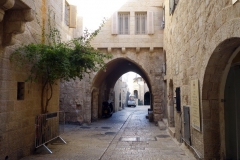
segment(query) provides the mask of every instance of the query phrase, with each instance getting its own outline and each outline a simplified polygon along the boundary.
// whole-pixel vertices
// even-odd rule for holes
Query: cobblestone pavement
[[[178,145],[169,135],[166,130],[160,130],[155,124],[150,122],[145,118],[148,106],[138,106],[135,108],[126,108],[123,110],[113,114],[113,116],[107,119],[103,119],[93,123],[89,126],[85,125],[81,126],[77,125],[65,125],[65,133],[61,136],[68,144],[48,144],[48,147],[52,150],[53,154],[43,153],[35,154],[24,158],[21,160],[45,160],[49,159],[66,160],[136,160],[134,159],[143,160],[195,160],[194,156],[187,150],[183,147]]]

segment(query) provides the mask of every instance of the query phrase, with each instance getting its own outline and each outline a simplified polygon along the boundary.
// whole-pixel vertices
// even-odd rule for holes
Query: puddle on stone
[[[105,132],[105,135],[115,135],[117,133],[115,132]]]
[[[87,126],[83,126],[79,128],[85,129],[89,129],[92,128]]]
[[[103,137],[105,135],[103,134],[93,134],[95,135],[91,135],[91,137]]]
[[[140,137],[140,141],[157,141],[157,138],[155,137]]]
[[[110,129],[112,127],[100,127],[103,129]]]
[[[142,142],[153,141],[157,141],[157,138],[155,137],[122,137],[118,140],[120,141],[131,142]]]
[[[171,136],[168,135],[159,135],[155,137],[159,138],[167,138]]]
[[[139,141],[140,138],[138,137],[122,137],[118,140],[120,141],[131,142]]]

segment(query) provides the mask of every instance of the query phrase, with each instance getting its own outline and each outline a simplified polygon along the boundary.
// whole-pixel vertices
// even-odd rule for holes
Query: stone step
[[[168,125],[168,119],[167,118],[163,118],[163,122],[167,127]]]
[[[170,134],[174,139],[175,137],[175,127],[168,127],[168,130]]]
[[[158,121],[158,125],[161,131],[162,130],[166,130],[166,124],[162,121]]]

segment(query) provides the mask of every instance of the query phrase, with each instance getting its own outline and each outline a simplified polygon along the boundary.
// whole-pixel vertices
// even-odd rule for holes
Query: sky
[[[89,31],[96,30],[100,25],[104,19],[105,17],[106,19],[108,18],[124,4],[129,0],[68,0],[69,3],[73,5],[76,5],[78,9],[78,16],[82,16],[83,18],[83,29],[87,28]]]
[[[128,85],[129,86],[133,84],[133,79],[137,77],[135,76],[140,77],[140,75],[139,75],[134,72],[129,72],[125,73],[122,77],[124,78],[122,79],[125,83],[126,81]]]

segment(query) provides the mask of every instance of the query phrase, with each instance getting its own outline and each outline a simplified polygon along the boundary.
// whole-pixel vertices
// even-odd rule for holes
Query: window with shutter
[[[136,13],[135,16],[135,34],[146,34],[147,26],[147,13]]]
[[[76,28],[77,24],[76,25],[77,21],[77,7],[73,5],[70,5],[69,8],[69,28]]]
[[[65,3],[65,15],[64,20],[66,25],[70,27],[68,28],[76,28],[77,16],[77,7],[73,5],[69,5],[69,4],[66,0]]]
[[[128,13],[119,13],[118,16],[118,33],[121,34],[129,34],[129,32],[130,24],[129,26],[130,14]]]

